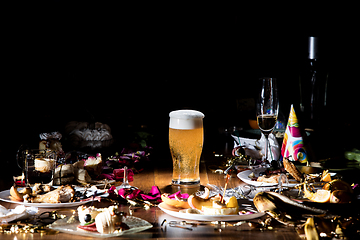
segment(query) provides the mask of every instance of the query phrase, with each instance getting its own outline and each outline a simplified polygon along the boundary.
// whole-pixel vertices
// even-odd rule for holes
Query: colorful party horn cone
[[[294,109],[292,104],[291,107],[288,121],[285,133],[281,150],[281,160],[285,157],[302,163],[306,163],[308,160],[306,149],[305,149],[299,126],[297,117]]]

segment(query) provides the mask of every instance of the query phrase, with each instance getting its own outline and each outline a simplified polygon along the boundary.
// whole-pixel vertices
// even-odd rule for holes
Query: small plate
[[[170,215],[174,217],[190,220],[201,221],[236,221],[247,220],[257,218],[262,216],[266,213],[262,212],[259,212],[251,214],[241,215],[213,215],[193,214],[178,212],[183,209],[181,209],[170,206],[163,202],[158,205],[158,206],[161,210]]]
[[[128,216],[122,221],[128,225],[130,229],[121,231],[121,232],[107,234],[103,234],[98,232],[92,232],[88,231],[78,230],[77,227],[80,223],[77,219],[69,219],[72,217],[70,216],[67,217],[56,221],[50,225],[49,226],[51,229],[70,234],[85,236],[92,237],[104,238],[113,237],[136,233],[154,227],[150,223],[145,220],[132,216]]]

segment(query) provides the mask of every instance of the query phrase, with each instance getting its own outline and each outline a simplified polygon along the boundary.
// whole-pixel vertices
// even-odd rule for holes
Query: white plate
[[[131,234],[145,230],[154,227],[150,223],[143,219],[132,216],[128,216],[124,219],[124,223],[128,225],[130,229],[121,231],[122,232],[106,234],[102,234],[98,232],[92,232],[88,231],[78,230],[77,227],[80,223],[79,221],[75,220],[75,222],[71,220],[71,223],[68,223],[69,217],[62,219],[56,221],[50,225],[49,226],[51,229],[70,234],[85,236],[92,237],[92,238],[96,237],[103,238],[114,237],[124,235]]]
[[[276,186],[279,184],[277,183],[267,183],[255,181],[252,181],[250,177],[249,179],[249,175],[253,172],[255,176],[255,177],[259,177],[259,173],[262,172],[263,172],[267,169],[265,168],[257,168],[255,169],[242,171],[237,174],[237,177],[244,182],[250,185],[257,186],[262,186],[267,187],[272,186]],[[284,183],[283,186],[294,186],[299,183],[292,179],[289,180],[289,184]]]
[[[89,202],[91,202],[94,200],[90,200],[78,202],[58,203],[28,203],[16,201],[14,201],[9,198],[10,194],[10,190],[5,190],[0,192],[0,200],[6,202],[12,203],[19,204],[30,207],[49,208],[53,208],[72,207],[79,206]],[[79,187],[74,187],[75,191],[80,191],[84,189],[85,188]],[[104,194],[98,196],[101,197],[107,197],[108,195],[109,194],[104,192]],[[86,193],[90,193],[90,191],[94,191],[92,189],[88,189]],[[104,191],[102,190],[97,190],[100,191]]]
[[[184,213],[178,212],[183,209],[179,209],[168,205],[166,203],[162,202],[158,206],[161,210],[170,215],[174,217],[190,220],[201,221],[236,221],[247,220],[257,218],[262,216],[266,213],[260,212],[251,214],[241,215],[210,215],[194,214]]]
[[[107,187],[109,185],[113,185],[117,182],[114,180],[92,180],[91,179],[90,184],[95,186],[99,188],[104,188],[106,183]]]
[[[253,172],[255,176],[255,177],[259,177],[259,173],[262,172],[263,172],[268,168],[255,168],[257,169],[248,170],[240,172],[237,175],[238,178],[244,182],[250,185],[257,186],[263,186],[265,187],[276,186],[279,184],[277,183],[268,183],[253,181],[249,177],[249,175]],[[291,187],[296,185],[299,184],[295,179],[289,179],[289,184],[284,183],[283,186],[286,186]],[[329,172],[331,177],[335,176],[337,174],[335,173]],[[311,175],[315,175],[317,174],[313,174]]]

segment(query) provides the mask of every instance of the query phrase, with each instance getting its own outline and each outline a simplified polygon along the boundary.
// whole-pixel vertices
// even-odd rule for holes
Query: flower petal
[[[100,175],[99,178],[101,179],[106,178],[110,180],[114,180],[115,177],[114,174],[106,174],[104,173]]]
[[[119,195],[125,199],[126,197],[127,192],[125,188],[120,188],[118,192],[118,196]]]
[[[152,186],[151,190],[150,190],[149,194],[141,194],[141,197],[145,200],[157,200],[161,199],[161,193],[158,187],[156,186]]]
[[[126,196],[126,198],[132,200],[132,199],[136,199],[139,195],[141,191],[138,189],[134,189],[130,194]]]
[[[140,194],[144,201],[145,200],[156,200],[160,198],[161,196],[162,195],[157,196],[153,196],[144,194]]]
[[[158,187],[156,186],[152,186],[152,187],[149,193],[152,195],[154,195],[161,194],[161,193]]]
[[[177,198],[181,199],[185,199],[189,198],[189,194],[187,193],[185,193],[181,194],[181,191],[179,191],[175,193],[168,196],[170,199],[175,199],[175,194]]]

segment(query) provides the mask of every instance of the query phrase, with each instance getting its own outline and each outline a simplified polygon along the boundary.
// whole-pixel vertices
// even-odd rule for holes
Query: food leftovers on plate
[[[80,223],[76,228],[80,231],[84,231],[97,232],[106,234],[118,232],[129,229],[129,226],[123,222],[123,217],[125,217],[124,212],[119,212],[117,206],[111,206],[107,208],[96,208],[92,206],[88,207],[81,205],[83,206],[79,206],[77,210]]]
[[[281,174],[286,174],[288,178],[294,178],[297,182],[301,182],[304,178],[304,174],[301,173],[293,163],[286,158],[284,158],[283,161],[283,168],[273,169],[274,170],[268,169],[267,169],[263,172],[259,172],[259,176],[255,176],[255,174],[253,171],[248,177],[253,181],[268,183],[279,183],[280,178],[282,183],[286,183],[286,176]]]
[[[99,152],[95,157],[90,156],[85,160],[81,160],[76,162],[72,164],[62,164],[56,167],[54,174],[54,179],[52,182],[53,185],[61,185],[75,183],[86,185],[92,181],[92,177],[96,179],[96,176],[100,175],[102,168],[102,157]]]
[[[278,183],[281,175],[281,180],[284,184],[286,180],[284,175],[282,175],[280,174],[287,172],[283,169],[271,170],[267,169],[263,172],[260,172],[258,177],[256,176],[255,175],[253,171],[248,177],[253,181],[269,183]]]
[[[75,192],[74,188],[69,185],[64,185],[54,189],[48,185],[39,184],[35,184],[34,188],[27,187],[19,191],[18,191],[16,186],[12,186],[10,190],[10,194],[9,198],[13,201],[17,201],[22,202],[22,201],[30,203],[61,203],[70,202],[74,200]]]
[[[330,181],[323,185],[322,189],[315,189],[309,184],[305,182],[301,184],[300,188],[303,192],[304,197],[314,202],[325,203],[350,203],[355,197],[353,193],[352,187],[346,182],[339,179],[335,179]]]
[[[237,215],[248,214],[253,213],[248,211],[239,211],[239,206],[237,200],[234,196],[230,197],[226,202],[221,194],[217,194],[216,196],[210,197],[210,190],[205,187],[205,192],[201,196],[197,196],[194,194],[190,195],[186,194],[181,194],[180,192],[170,195],[166,193],[162,194],[161,198],[164,203],[170,206],[178,208],[179,212],[191,214],[216,215]]]

